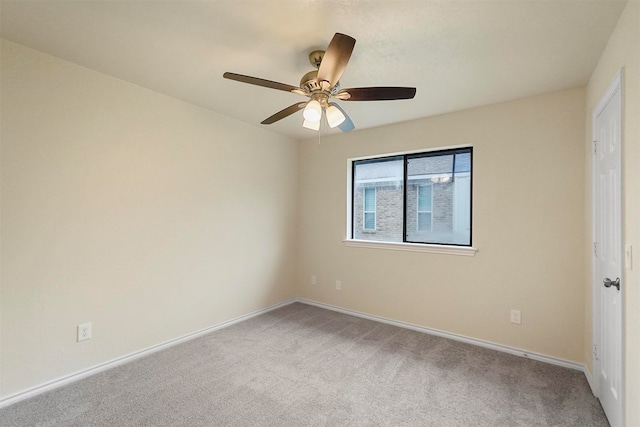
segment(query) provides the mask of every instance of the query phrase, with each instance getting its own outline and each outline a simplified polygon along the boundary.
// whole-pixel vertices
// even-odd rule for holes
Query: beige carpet
[[[183,344],[4,408],[0,412],[0,426],[452,426],[608,426],[598,401],[592,395],[583,373],[446,339],[296,303],[248,320]]]

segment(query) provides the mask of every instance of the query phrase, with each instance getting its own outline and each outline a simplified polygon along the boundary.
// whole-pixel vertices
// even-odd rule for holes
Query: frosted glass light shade
[[[320,125],[320,121],[312,122],[309,121],[305,119],[303,123],[303,127],[307,128],[312,130],[319,131]]]
[[[345,121],[345,117],[343,113],[338,108],[331,104],[326,110],[326,115],[327,121],[330,127],[333,128],[340,125]]]
[[[306,121],[313,122],[319,122],[322,116],[322,108],[319,102],[315,100],[310,100],[304,110],[303,115]]]

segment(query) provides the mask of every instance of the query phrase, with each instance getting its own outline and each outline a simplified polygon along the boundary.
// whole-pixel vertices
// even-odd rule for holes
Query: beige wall
[[[640,1],[630,0],[627,5],[591,78],[587,87],[586,132],[586,152],[591,153],[591,141],[592,111],[609,86],[618,71],[623,68],[623,127],[624,211],[624,244],[632,245],[634,253],[633,270],[627,268],[624,273],[624,294],[626,354],[626,426],[640,426],[640,334],[640,257],[640,185]],[[591,336],[592,332],[591,283],[591,248],[589,239],[585,247],[585,277],[586,312],[585,321],[585,360],[591,368]],[[586,221],[585,235],[591,236],[590,220],[592,216],[591,203],[591,180],[587,179],[585,203]],[[590,154],[586,159],[585,168],[586,176],[590,177],[592,160]]]
[[[585,272],[583,267],[584,227],[584,115],[585,89],[575,89],[548,95],[444,115],[396,125],[327,137],[318,145],[316,140],[305,141],[300,150],[298,287],[300,296],[329,304],[583,363],[584,293]],[[473,244],[480,251],[473,257],[345,247],[347,158],[465,144],[474,146],[473,199]],[[509,312],[512,308],[522,310],[522,326],[509,324]],[[336,279],[342,280],[344,291],[335,290]],[[310,285],[310,275],[317,275],[318,285]]]
[[[1,153],[2,247],[0,396],[4,397],[57,378],[294,297],[295,246],[297,145],[294,141],[3,40],[2,49],[1,112],[2,116]],[[76,343],[76,325],[86,322],[93,323],[93,340]]]

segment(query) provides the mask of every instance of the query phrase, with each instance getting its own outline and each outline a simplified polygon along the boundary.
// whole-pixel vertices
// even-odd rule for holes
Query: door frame
[[[592,201],[592,217],[591,221],[592,229],[592,249],[591,253],[592,269],[592,361],[592,369],[593,393],[597,398],[600,385],[599,374],[600,364],[595,355],[602,350],[596,347],[600,342],[599,330],[597,322],[598,318],[597,292],[602,285],[599,281],[597,275],[596,253],[597,249],[596,244],[596,168],[597,158],[594,153],[596,137],[596,118],[607,106],[618,92],[620,93],[620,123],[620,139],[621,143],[620,150],[620,172],[621,176],[620,183],[620,191],[621,197],[620,201],[621,229],[620,251],[621,267],[621,303],[620,308],[621,324],[621,398],[620,415],[624,425],[626,411],[625,396],[625,337],[624,333],[625,327],[625,281],[624,234],[625,225],[624,218],[624,202],[623,197],[624,193],[623,154],[623,111],[624,101],[622,89],[623,69],[619,69],[606,91],[592,111],[592,143],[591,147],[592,163],[591,175],[592,179],[591,197]]]

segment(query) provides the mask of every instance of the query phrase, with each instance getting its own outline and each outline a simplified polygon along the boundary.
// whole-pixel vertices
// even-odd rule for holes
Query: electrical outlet
[[[312,275],[311,278],[311,285],[315,285],[317,284],[317,280],[315,275]]]
[[[78,342],[90,339],[92,336],[92,329],[91,331],[92,324],[90,323],[86,323],[84,324],[78,325],[77,330],[77,340]]]
[[[342,290],[342,282],[340,280],[336,280],[336,290]]]
[[[510,319],[511,323],[516,324],[521,324],[521,311],[519,310],[512,309],[510,313]]]

